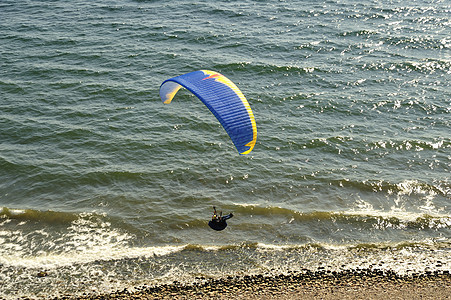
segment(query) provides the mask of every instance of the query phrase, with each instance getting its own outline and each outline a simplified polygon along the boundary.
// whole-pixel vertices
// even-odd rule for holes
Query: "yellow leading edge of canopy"
[[[253,113],[247,100],[243,94],[233,82],[226,77],[219,73],[212,71],[206,70],[202,70],[203,73],[210,76],[213,75],[218,74],[219,76],[215,78],[215,80],[222,83],[226,85],[234,91],[238,96],[242,102],[246,109],[249,115],[251,121],[253,133],[253,138],[246,146],[251,147],[246,151],[239,154],[247,154],[251,152],[254,147],[256,143],[257,135],[257,129],[255,119]]]

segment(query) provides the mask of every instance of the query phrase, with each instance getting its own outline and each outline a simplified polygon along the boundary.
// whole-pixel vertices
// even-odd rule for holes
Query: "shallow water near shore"
[[[1,1],[0,8],[0,261],[0,298],[55,296],[105,292],[142,285],[251,274],[285,273],[301,269],[341,271],[357,268],[391,270],[401,275],[451,270],[450,148],[451,68],[449,5],[446,1],[322,1],[278,1],[173,2],[170,1],[100,1],[43,2]],[[256,147],[248,156],[239,155],[222,127],[204,105],[186,90],[180,90],[171,105],[162,104],[157,90],[165,79],[199,69],[217,70],[236,83],[250,103],[257,122],[258,135]],[[207,225],[214,207],[234,215],[223,232],[212,231]]]

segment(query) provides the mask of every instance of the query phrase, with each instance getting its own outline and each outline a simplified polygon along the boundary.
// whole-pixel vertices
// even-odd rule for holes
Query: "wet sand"
[[[255,276],[231,277],[213,280],[199,279],[198,283],[186,285],[176,282],[166,285],[136,287],[133,291],[125,290],[102,295],[87,295],[76,299],[224,299],[381,299],[451,299],[451,274],[447,271],[423,274],[413,274],[409,276],[401,277],[392,272],[386,272],[378,270],[360,270],[336,272],[329,272],[324,270],[313,272],[304,270],[300,272],[286,275],[268,276],[259,275]]]

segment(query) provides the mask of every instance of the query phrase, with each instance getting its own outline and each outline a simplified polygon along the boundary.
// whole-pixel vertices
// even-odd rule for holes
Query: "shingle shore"
[[[379,298],[394,299],[451,299],[451,275],[449,271],[431,272],[424,274],[414,274],[407,276],[400,276],[391,271],[373,270],[358,270],[335,272],[321,270],[315,272],[304,270],[285,275],[267,276],[260,275],[237,277],[229,277],[222,279],[204,279],[197,283],[186,285],[176,282],[161,285],[137,287],[132,291],[124,290],[102,295],[85,295],[76,299],[133,299],[137,300],[146,299],[375,299]],[[63,297],[59,299],[75,299],[70,297]]]

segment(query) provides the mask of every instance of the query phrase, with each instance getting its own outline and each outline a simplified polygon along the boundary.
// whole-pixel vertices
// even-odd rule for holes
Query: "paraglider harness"
[[[227,226],[226,220],[231,218],[232,216],[233,218],[233,214],[231,213],[225,216],[222,216],[222,211],[218,212],[220,213],[218,214],[215,207],[213,207],[214,211],[213,213],[212,220],[208,223],[211,228],[215,230],[220,231],[226,228]]]

